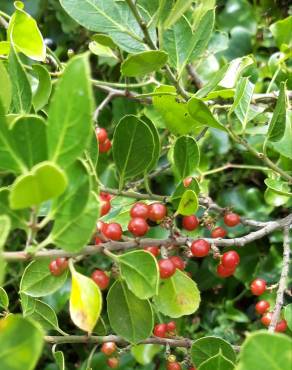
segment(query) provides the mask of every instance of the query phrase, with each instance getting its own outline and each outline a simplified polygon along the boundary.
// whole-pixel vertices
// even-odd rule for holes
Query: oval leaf
[[[189,216],[193,214],[197,211],[199,205],[198,200],[196,193],[192,190],[186,190],[182,196],[177,210],[177,213],[184,216]]]
[[[264,180],[264,181],[268,188],[275,192],[275,193],[286,196],[290,196],[292,195],[289,184],[286,182],[279,180],[281,179],[276,179],[268,178]]]
[[[286,306],[285,305],[284,311],[284,315],[285,319],[287,322],[287,324],[290,330],[292,330],[292,303],[291,303]]]
[[[4,274],[6,263],[2,256],[2,251],[3,249],[9,234],[11,227],[11,223],[10,218],[6,215],[1,215],[0,218],[0,285],[2,285],[2,281],[4,277]]]
[[[5,290],[1,287],[0,288],[0,307],[6,310],[8,309],[9,303],[9,298]]]
[[[12,87],[10,79],[7,70],[1,60],[0,63],[0,87],[1,85],[0,94],[0,100],[2,101],[5,113],[7,113],[8,110],[10,106],[12,97]]]
[[[173,155],[175,167],[181,179],[183,179],[193,174],[196,170],[199,164],[200,158],[200,153],[199,148],[195,139],[189,136],[181,136],[175,142]]]
[[[218,354],[210,358],[204,362],[199,366],[198,370],[215,370],[213,369],[220,370],[233,370],[234,368],[234,364],[226,358],[220,353],[218,353]]]
[[[51,78],[47,68],[39,64],[34,64],[32,67],[34,71],[38,78],[38,84],[36,90],[34,91],[33,98],[33,104],[35,111],[38,111],[44,107],[48,102],[51,93],[52,87]]]

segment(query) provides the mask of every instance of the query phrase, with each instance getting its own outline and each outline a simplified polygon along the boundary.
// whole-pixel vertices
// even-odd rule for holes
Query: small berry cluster
[[[101,217],[109,213],[109,212],[111,208],[111,202],[112,196],[109,194],[104,192],[100,192],[100,198],[101,202],[100,215]]]
[[[268,301],[264,300],[259,300],[255,306],[255,309],[258,314],[262,315],[261,319],[261,323],[265,326],[267,327],[270,325],[272,318],[272,312],[268,312],[269,308],[270,310],[270,305]],[[266,292],[267,288],[266,280],[258,278],[254,280],[253,280],[250,286],[251,291],[253,295],[258,296],[259,296]],[[285,332],[287,328],[287,323],[285,319],[281,319],[276,325],[275,331],[278,332]]]
[[[49,267],[49,269],[52,275],[55,276],[59,276],[63,274],[64,272],[68,267],[68,262],[66,258],[58,258],[50,262]]]
[[[99,221],[97,227],[97,231],[105,238],[111,240],[117,241],[121,240],[123,231],[121,225],[118,223],[112,222],[114,223],[106,223],[102,221]]]
[[[107,131],[103,128],[101,128],[97,127],[95,132],[99,147],[99,151],[100,153],[104,153],[108,152],[111,148],[112,145],[110,140],[109,140]]]
[[[160,274],[161,279],[165,279],[169,278],[175,274],[176,269],[183,270],[184,270],[185,266],[185,263],[180,256],[171,256],[171,257],[162,259],[158,261],[158,263]]]
[[[104,342],[101,348],[101,352],[110,358],[107,359],[107,365],[111,368],[117,368],[119,365],[119,359],[116,357],[110,357],[108,356],[112,356],[117,350],[117,347],[115,343],[113,342],[106,342],[105,344]]]
[[[94,282],[98,285],[101,290],[104,290],[108,288],[110,282],[110,278],[104,271],[97,269],[96,270],[92,272],[91,277]]]
[[[163,338],[175,336],[176,327],[176,323],[173,321],[169,321],[171,322],[165,323],[156,324],[153,330],[153,334],[157,337]]]

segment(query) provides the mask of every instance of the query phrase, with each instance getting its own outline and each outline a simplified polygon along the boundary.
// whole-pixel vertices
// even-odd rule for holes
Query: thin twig
[[[96,122],[98,122],[98,119],[99,115],[101,112],[105,107],[113,98],[116,95],[113,93],[109,93],[106,97],[98,106],[94,112],[93,116],[93,120]]]

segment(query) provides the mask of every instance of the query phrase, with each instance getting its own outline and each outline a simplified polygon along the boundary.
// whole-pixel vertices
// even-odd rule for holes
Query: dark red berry
[[[227,226],[232,227],[233,227],[239,224],[240,222],[240,216],[238,214],[230,212],[230,213],[225,214],[224,218],[224,222]]]
[[[160,324],[155,325],[153,332],[153,334],[157,337],[164,338],[166,337],[167,329],[167,325],[164,323]]]
[[[235,267],[230,269],[231,268],[227,268],[221,264],[220,263],[217,267],[217,272],[218,276],[224,278],[229,277],[233,275],[235,271]]]
[[[146,234],[148,232],[149,228],[149,227],[145,219],[140,217],[136,217],[131,219],[128,225],[128,230],[135,236],[142,236]]]
[[[149,209],[148,218],[152,221],[161,221],[167,214],[167,209],[165,205],[160,203],[154,203],[149,205]]]
[[[111,208],[111,204],[110,201],[101,199],[100,215],[101,217],[105,215],[109,212]]]
[[[195,367],[191,367],[187,370],[196,370],[196,368]]]
[[[165,325],[167,325],[167,331],[170,332],[174,332],[176,329],[176,323],[173,321],[171,321]]]
[[[130,215],[132,218],[136,217],[140,217],[146,219],[148,218],[149,210],[149,206],[146,204],[141,202],[137,202],[139,203],[134,204],[131,209],[130,211]]]
[[[100,192],[100,197],[103,201],[104,200],[110,201],[112,199],[112,195],[108,193],[104,192]]]
[[[95,245],[98,245],[102,243],[102,241],[99,237],[95,237]]]
[[[281,319],[281,321],[277,323],[275,330],[277,332],[285,332],[287,328],[287,321],[283,319],[282,321]]]
[[[182,270],[184,270],[185,266],[185,262],[183,261],[181,257],[177,256],[171,256],[170,259],[173,263],[177,269]]]
[[[156,257],[160,254],[160,250],[159,247],[155,246],[146,246],[148,247],[144,247],[144,250],[149,252],[155,257]]]
[[[120,224],[116,223],[108,223],[105,228],[104,227],[102,233],[103,231],[104,236],[108,238],[109,239],[117,241],[121,239],[122,235],[122,229]]]
[[[117,368],[119,365],[119,360],[118,358],[112,357],[113,358],[108,358],[107,363],[107,365],[111,368]]]
[[[162,259],[158,262],[160,273],[160,277],[163,279],[169,278],[170,277],[175,273],[176,267],[173,262],[169,259]]]
[[[225,237],[227,233],[225,229],[221,227],[217,227],[213,229],[211,233],[211,237],[214,238],[223,238]]]
[[[102,352],[107,356],[111,356],[117,349],[117,347],[115,343],[113,342],[106,342],[105,344],[104,342],[101,348],[101,352]]]
[[[198,226],[199,225],[199,221],[197,217],[194,215],[190,215],[192,216],[184,216],[182,219],[182,224],[183,228],[189,231],[195,230]]]
[[[263,294],[266,290],[266,281],[262,279],[258,278],[252,282],[250,287],[253,294],[254,295],[258,296]]]
[[[108,152],[111,148],[112,145],[110,140],[108,139],[106,139],[103,143],[99,143],[99,151],[100,153],[104,153]]]
[[[180,364],[177,362],[168,362],[167,365],[167,370],[180,370],[182,369]]]
[[[49,265],[49,269],[52,275],[57,276],[61,275],[63,272],[59,267],[56,262],[56,260],[52,260],[54,261],[51,261]]]
[[[269,313],[264,314],[261,319],[262,324],[267,327],[268,326],[270,325],[272,318],[272,312],[267,312]]]
[[[99,287],[102,290],[106,289],[108,287],[110,280],[109,276],[103,271],[101,270],[96,270],[92,273],[91,277],[94,281]]]
[[[183,182],[184,187],[189,187],[189,186],[191,183],[193,179],[192,177],[188,177],[184,179]]]
[[[65,258],[59,257],[61,258],[57,258],[56,261],[57,266],[61,269],[61,272],[64,272],[68,267],[68,260]]]
[[[95,134],[96,132],[96,137],[99,143],[104,143],[108,137],[107,131],[103,128],[96,128]]]
[[[240,260],[239,254],[235,251],[229,251],[223,254],[221,263],[226,269],[230,269],[234,268],[239,264]]]
[[[262,300],[256,303],[255,308],[256,312],[262,315],[269,310],[270,306],[269,302],[265,301],[266,300]]]
[[[203,239],[200,239],[193,241],[191,247],[191,252],[193,256],[198,257],[204,257],[208,255],[210,248],[210,244],[206,241]]]

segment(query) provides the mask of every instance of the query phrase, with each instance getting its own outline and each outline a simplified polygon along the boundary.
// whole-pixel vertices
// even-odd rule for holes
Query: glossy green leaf
[[[112,49],[115,48],[116,48],[117,45],[114,43],[111,37],[105,34],[101,33],[97,34],[94,34],[92,37],[93,40],[98,43],[104,46],[106,46]]]
[[[54,346],[53,348],[53,356],[55,360],[59,370],[65,370],[65,360],[64,355],[62,351],[55,351]]]
[[[253,58],[249,56],[245,56],[245,57],[233,59],[228,65],[227,71],[226,72],[223,77],[219,83],[219,86],[229,89],[234,88],[236,85],[238,80],[242,74],[246,69],[248,67],[255,63]]]
[[[168,58],[168,54],[162,51],[156,50],[146,51],[128,56],[128,58],[122,63],[121,67],[121,71],[122,75],[130,77],[143,76],[152,72],[157,71],[161,68],[166,64]]]
[[[89,43],[89,50],[94,54],[98,56],[112,58],[118,60],[118,58],[111,48],[107,46],[105,46],[95,41]]]
[[[47,68],[39,64],[34,64],[32,67],[35,74],[37,75],[38,79],[38,84],[36,89],[33,94],[33,104],[35,111],[38,111],[42,109],[48,102],[51,94],[52,86],[51,78]]]
[[[189,100],[188,105],[188,110],[191,117],[202,125],[207,125],[205,126],[211,127],[224,131],[226,131],[225,127],[216,119],[215,118],[205,103],[201,100],[195,97],[194,97]]]
[[[285,335],[281,334],[273,334],[266,331],[252,332],[243,343],[239,356],[239,363],[236,367],[236,370],[250,370],[254,368],[258,370],[290,370],[292,361],[292,339]]]
[[[199,205],[198,200],[198,198],[195,191],[187,189],[183,194],[180,200],[177,211],[178,214],[185,216],[193,215],[198,209]]]
[[[116,166],[120,176],[120,188],[126,179],[130,179],[143,173],[148,168],[152,161],[155,148],[153,134],[147,125],[137,117],[132,115],[127,115],[118,124],[115,129],[113,147],[113,155]]]
[[[11,113],[29,113],[31,108],[32,102],[32,93],[30,84],[28,78],[24,69],[20,61],[18,56],[12,48],[8,60],[8,70],[10,78],[12,85],[12,100],[10,109]]]
[[[279,95],[269,127],[267,136],[267,140],[274,142],[276,142],[280,140],[283,136],[285,132],[286,124],[286,87],[284,82],[282,82],[280,86],[280,88]]]
[[[72,283],[70,299],[70,316],[74,324],[79,328],[87,332],[87,333],[91,333],[95,326],[100,315],[102,307],[102,295],[100,290],[96,283],[92,279],[77,272],[74,267],[72,263],[70,265],[70,269],[72,277]]]
[[[235,353],[231,345],[226,341],[218,337],[212,336],[208,336],[195,340],[192,346],[191,351],[192,361],[198,366],[199,366],[210,358],[217,355],[220,352],[222,356],[228,360],[232,363],[234,363],[236,359]]]
[[[166,85],[162,85],[155,89],[155,93],[163,93],[153,97],[153,103],[154,107],[161,115],[164,121],[165,125],[169,131],[177,135],[184,135],[199,129],[202,126],[197,120],[193,119],[188,111],[186,103],[177,100],[176,91],[175,87]],[[163,95],[169,93],[173,95]]]
[[[154,148],[153,157],[151,162],[147,168],[147,170],[145,171],[149,172],[156,167],[158,161],[160,156],[161,148],[160,138],[159,133],[156,127],[152,121],[147,117],[146,116],[142,116],[141,119],[148,127],[151,131],[153,136],[154,142]]]
[[[264,194],[264,199],[267,204],[273,207],[279,207],[288,203],[290,197],[288,196],[282,195],[275,192],[271,189],[269,188],[267,188]]]
[[[15,50],[23,53],[30,58],[39,61],[45,61],[46,55],[46,47],[43,39],[36,22],[30,15],[23,10],[24,4],[19,1],[15,1],[14,5],[16,9],[10,20],[8,28],[8,36],[9,40],[12,44]]]
[[[286,196],[292,196],[292,193],[290,187],[288,183],[279,179],[266,178],[264,181],[268,188],[269,188],[275,192],[275,193]]]
[[[39,116],[33,115],[25,115],[17,118],[13,121],[10,127],[10,133],[11,137],[14,142],[14,146],[16,154],[26,166],[30,169],[35,165],[43,161],[47,160],[47,151],[46,128],[46,124],[43,118]]]
[[[50,273],[49,267],[50,259],[46,258],[44,259],[36,260],[30,263],[26,268],[22,277],[20,287],[20,291],[30,296],[35,297],[42,297],[51,294],[59,289],[65,282],[67,278],[67,272],[65,272],[59,276],[55,276]]]
[[[279,153],[285,157],[292,159],[292,145],[290,145],[292,140],[292,114],[291,112],[287,112],[286,120],[287,120],[284,134],[281,140],[272,143],[274,149]]]
[[[99,215],[99,201],[95,193],[91,193],[85,208],[78,214],[72,207],[74,207],[73,198],[68,201],[64,205],[56,215],[56,218],[52,232],[50,236],[54,244],[67,251],[76,252],[82,249],[90,240],[96,227],[96,222]],[[74,218],[70,217],[74,214]],[[79,203],[80,208],[82,204]]]
[[[1,85],[0,94],[0,102],[1,100],[4,108],[4,111],[6,114],[10,106],[12,97],[12,84],[10,80],[9,75],[3,62],[1,60],[0,63],[0,87]]]
[[[36,305],[36,299],[22,292],[20,292],[20,298],[21,306],[23,314],[24,317],[32,315],[34,313]]]
[[[8,216],[6,215],[1,215],[0,218],[0,286],[2,285],[3,277],[4,279],[4,274],[6,263],[2,256],[2,252],[4,248],[7,239],[11,228],[11,222]]]
[[[142,365],[146,365],[151,363],[156,355],[157,354],[162,350],[162,346],[154,344],[139,344],[141,345],[132,346],[131,349],[131,353],[137,362]]]
[[[211,90],[214,90],[223,78],[229,67],[229,64],[225,64],[224,66],[220,68],[210,80],[200,89],[195,93],[195,96],[199,98],[203,98],[211,92],[214,92]]]
[[[13,229],[18,228],[26,230],[27,228],[27,223],[29,219],[29,211],[27,210],[16,211],[11,209],[9,205],[9,196],[10,192],[8,188],[0,188],[0,214],[5,214],[10,217],[11,223],[11,228]]]
[[[199,195],[200,191],[200,187],[196,178],[192,178],[192,181],[188,187],[185,187],[183,181],[180,182],[177,186],[171,197],[171,201],[175,209],[177,209],[179,205],[180,201],[186,190],[191,190],[195,192],[197,196]]]
[[[189,176],[194,174],[199,164],[200,160],[200,153],[199,148],[196,141],[193,137],[189,136],[180,136],[176,141],[174,145],[174,149],[173,154],[175,168],[181,180]]]
[[[63,74],[58,83],[49,108],[48,117],[48,127],[47,131],[48,137],[48,142],[49,158],[62,166],[67,167],[82,153],[90,139],[92,132],[92,93],[89,78],[89,65],[87,56],[83,55],[79,55],[72,59],[68,64]]]
[[[33,167],[29,173],[19,176],[12,185],[9,199],[11,208],[14,209],[21,209],[26,208],[40,204],[45,201],[56,197],[63,193],[67,186],[67,178],[64,172],[55,164],[51,162],[41,162],[41,163]]]
[[[284,307],[284,317],[287,322],[288,327],[291,331],[292,329],[292,303],[288,304],[288,305]]]
[[[226,358],[219,352],[219,353],[202,363],[201,364],[198,369],[199,370],[215,370],[213,369],[220,370],[232,370],[234,369],[234,365],[231,361]]]
[[[152,309],[148,300],[140,300],[127,288],[126,284],[118,281],[116,281],[109,290],[107,298],[107,310],[110,324],[115,333],[119,335],[131,343],[137,343],[149,337],[153,331],[154,319]]]
[[[143,299],[147,299],[157,294],[158,293],[159,275],[158,266],[156,260],[152,254],[144,251],[130,251],[132,252],[125,253],[118,257],[118,260],[122,277],[124,278],[126,282],[128,287],[138,298]]]
[[[192,0],[178,0],[174,5],[165,21],[163,25],[165,29],[169,28],[170,27],[177,22],[182,15],[186,12],[192,3]]]
[[[9,305],[9,298],[5,290],[3,289],[5,288],[0,287],[0,308],[2,308],[6,310],[8,309]]]
[[[0,352],[0,360],[1,368],[7,370],[33,370],[41,354],[44,340],[43,339],[44,334],[40,326],[32,321],[22,317],[19,315],[8,315],[8,316],[0,320],[0,341],[1,345]]]
[[[165,315],[175,318],[181,317],[187,315],[193,314],[198,308],[200,303],[200,293],[195,282],[191,279],[183,272],[177,269],[175,274],[170,278],[161,280],[159,290],[158,296],[154,297],[154,301],[156,306],[159,311]]]
[[[274,38],[279,49],[280,49],[282,45],[286,44],[291,46],[292,40],[291,42],[292,22],[292,17],[290,14],[290,16],[284,19],[279,20],[270,26],[270,30]]]
[[[6,56],[9,55],[10,49],[10,42],[6,41],[0,41],[0,55]]]

